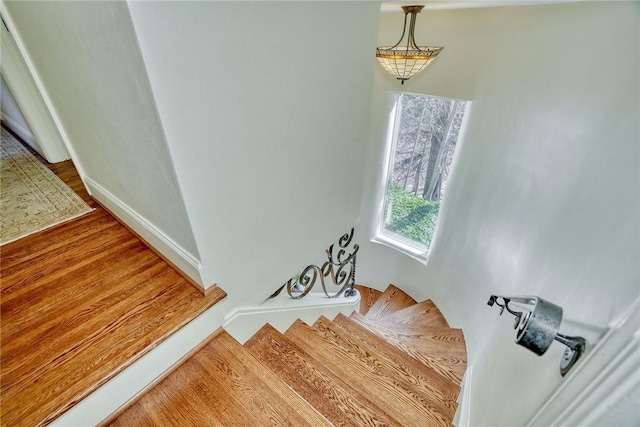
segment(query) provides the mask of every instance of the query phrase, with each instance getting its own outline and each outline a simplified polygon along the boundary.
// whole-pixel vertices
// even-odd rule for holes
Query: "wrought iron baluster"
[[[347,297],[355,294],[354,285],[355,285],[356,255],[360,246],[355,244],[348,250],[354,235],[354,227],[349,232],[340,237],[337,243],[337,249],[334,243],[326,250],[328,260],[320,267],[312,264],[306,267],[300,274],[298,280],[294,284],[294,278],[289,279],[285,285],[288,293],[291,298],[298,299],[307,295],[319,279],[324,292],[327,297],[332,298],[338,297],[344,293]],[[325,278],[331,278],[332,284],[341,288],[336,292],[332,293],[328,290]],[[299,291],[297,284],[301,285],[303,290]],[[334,249],[338,252],[334,255]]]

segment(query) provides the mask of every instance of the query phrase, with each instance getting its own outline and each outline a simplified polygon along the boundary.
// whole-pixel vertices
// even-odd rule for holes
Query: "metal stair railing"
[[[269,298],[276,297],[285,287],[290,297],[294,299],[300,299],[307,295],[319,280],[325,295],[329,298],[335,298],[341,295],[352,296],[357,292],[354,288],[355,283],[356,259],[359,245],[352,242],[354,234],[354,227],[339,238],[337,244],[333,244],[326,250],[327,261],[321,266],[311,264],[306,267],[297,275],[291,278],[274,293]],[[329,278],[332,285],[339,289],[333,292],[327,288],[328,283],[324,278]]]

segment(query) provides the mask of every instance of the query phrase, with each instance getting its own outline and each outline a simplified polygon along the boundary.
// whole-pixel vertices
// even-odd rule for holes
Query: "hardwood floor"
[[[46,425],[204,311],[226,296],[218,287],[206,297],[89,197],[71,161],[48,166],[95,210],[84,216],[2,246],[0,250],[0,293],[1,426],[23,426]]]

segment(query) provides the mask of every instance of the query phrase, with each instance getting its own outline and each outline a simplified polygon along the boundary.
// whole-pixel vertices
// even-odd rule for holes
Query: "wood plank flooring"
[[[1,384],[0,388],[1,426],[23,426],[46,425],[225,296],[218,287],[206,297],[89,197],[71,161],[48,166],[95,210],[81,217],[0,247]]]

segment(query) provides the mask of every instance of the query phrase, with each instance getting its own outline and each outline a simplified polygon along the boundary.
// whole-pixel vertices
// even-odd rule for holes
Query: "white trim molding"
[[[165,257],[172,264],[195,282],[204,292],[209,286],[205,286],[202,279],[201,272],[202,266],[200,260],[186,250],[145,218],[115,196],[99,184],[89,177],[85,176],[85,182],[89,192],[98,202],[135,232],[139,237]]]

